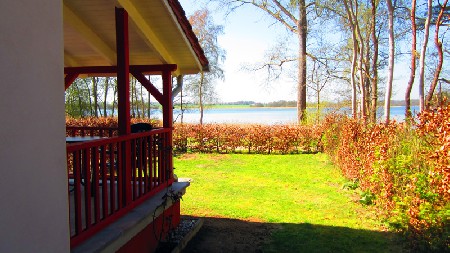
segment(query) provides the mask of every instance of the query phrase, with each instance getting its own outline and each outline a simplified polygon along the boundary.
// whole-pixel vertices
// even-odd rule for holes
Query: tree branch
[[[450,80],[444,78],[440,78],[439,81],[446,82],[444,83],[450,84]]]
[[[297,32],[296,27],[297,26],[291,25],[281,16],[279,12],[275,12],[267,7],[271,7],[276,9],[275,7],[271,5],[267,5],[267,2],[263,2],[240,0],[234,0],[230,2],[233,3],[237,3],[237,6],[234,6],[230,8],[230,13],[245,4],[249,4],[254,6],[262,10],[271,16],[282,24],[289,30],[294,33],[296,33]],[[279,4],[283,9],[279,7],[282,12],[288,17],[292,20],[292,17],[295,25],[296,21],[295,17],[276,0],[272,0],[275,4]],[[282,10],[284,9],[285,11]]]
[[[282,5],[281,4],[278,0],[272,0],[273,4],[274,2],[275,4],[284,14],[290,18],[292,22],[297,23],[298,21],[286,8]]]

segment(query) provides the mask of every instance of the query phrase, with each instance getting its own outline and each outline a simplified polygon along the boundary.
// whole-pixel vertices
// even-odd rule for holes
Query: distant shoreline
[[[285,108],[287,109],[296,108],[296,106],[289,106],[283,105],[277,106],[272,104],[277,103],[279,102],[259,103],[259,102],[240,104],[236,104],[239,102],[233,102],[220,104],[208,105],[203,106],[206,109],[239,109],[260,108],[266,108],[270,109],[275,108]],[[351,107],[351,102],[345,103],[346,102],[338,103],[328,102],[324,102],[320,104],[320,108],[338,108]],[[404,107],[406,102],[402,100],[391,100],[391,107]],[[419,100],[415,99],[411,99],[411,106],[419,106]],[[191,104],[182,106],[189,109],[194,108],[198,108],[198,105],[193,105]],[[308,103],[306,108],[315,108],[318,106],[313,103]],[[384,107],[384,101],[378,101],[378,107]],[[295,103],[295,101],[285,101],[284,104],[289,103]],[[175,105],[178,110],[180,105]]]

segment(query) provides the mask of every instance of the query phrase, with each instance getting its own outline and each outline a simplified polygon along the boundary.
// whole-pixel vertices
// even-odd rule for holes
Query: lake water
[[[208,109],[204,111],[204,116],[203,123],[242,123],[246,124],[250,123],[257,124],[283,124],[296,123],[296,117],[297,113],[296,108],[251,108],[229,109]],[[199,123],[200,114],[198,110],[189,110],[184,112],[183,122],[194,123]],[[391,120],[404,121],[404,112],[405,108],[402,106],[391,108]],[[179,110],[174,110],[174,121],[180,122],[181,118]],[[350,114],[351,113],[350,108],[345,109],[340,109],[339,112]],[[337,111],[336,109],[325,108],[322,113]],[[383,109],[381,106],[378,111],[379,118],[381,119],[383,113]],[[412,109],[413,113],[419,110],[418,106],[413,106]],[[309,108],[308,113],[315,113],[316,109]],[[155,116],[161,118],[160,114]]]

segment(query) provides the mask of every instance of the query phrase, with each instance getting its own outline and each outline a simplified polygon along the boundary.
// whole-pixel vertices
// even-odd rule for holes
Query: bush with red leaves
[[[375,204],[381,216],[391,228],[403,232],[409,236],[413,251],[432,251],[441,252],[450,250],[450,186],[450,107],[446,106],[424,112],[417,117],[419,122],[416,126],[405,123],[375,124],[367,125],[359,121],[345,117],[329,116],[324,121],[324,149],[346,177],[359,185],[361,196],[361,202]]]

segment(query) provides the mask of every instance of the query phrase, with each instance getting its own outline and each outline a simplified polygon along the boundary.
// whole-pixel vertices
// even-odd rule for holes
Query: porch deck
[[[116,221],[112,223],[106,228],[99,232],[71,250],[72,253],[84,252],[115,252],[119,250],[137,234],[150,224],[154,223],[156,217],[162,217],[163,220],[168,218],[173,219],[174,210],[168,211],[171,208],[178,204],[179,206],[179,201],[176,196],[184,195],[186,189],[189,185],[189,182],[176,182],[164,190],[159,192],[138,206]],[[172,228],[178,224],[179,220],[171,220],[171,224],[156,224],[156,228],[166,231],[170,228]],[[159,238],[148,238],[148,240],[159,239]],[[71,225],[73,225],[75,221],[71,220]],[[159,235],[159,232],[152,232],[157,234],[156,237]]]
[[[150,224],[162,214],[166,208],[178,208],[172,206],[184,192],[189,183],[174,183],[172,169],[171,128],[160,128],[149,131],[119,136],[113,136],[115,131],[107,131],[100,128],[79,128],[83,131],[75,131],[76,129],[67,127],[67,136],[101,136],[106,138],[79,143],[67,144],[68,189],[70,226],[71,246],[73,250],[82,247],[81,253],[93,247],[95,252],[117,247],[130,240],[134,230],[139,231],[143,229],[141,222]],[[93,240],[95,245],[84,246]],[[179,209],[175,216],[179,221]],[[124,240],[122,236],[128,236]],[[177,225],[176,220],[173,225]]]
[[[111,186],[115,188],[113,191],[116,195],[118,191],[117,182],[116,180],[112,185],[109,179],[106,183],[107,184],[106,191],[103,185],[103,183],[100,179],[99,183],[99,187],[95,190],[98,191],[99,199],[98,199],[100,203],[110,203],[105,209],[104,205],[98,205],[100,215],[105,214],[110,214],[118,211],[119,201],[117,200],[117,196],[111,198],[112,191],[111,190]],[[76,212],[75,208],[76,204],[75,194],[73,190],[74,179],[69,179],[69,205],[70,231],[70,237],[76,236]],[[86,212],[87,212],[85,203],[88,201],[86,198],[90,199],[91,205],[89,206],[94,207],[97,200],[95,196],[86,197],[85,187],[82,183],[80,188],[82,208],[81,218],[82,224],[86,224],[87,220]],[[91,217],[95,217],[97,211],[93,208],[91,208]],[[159,183],[155,182],[151,183],[153,188],[157,187]],[[141,191],[144,191],[145,186],[144,184],[140,184]],[[91,226],[95,225],[95,221],[91,219]],[[139,187],[139,182],[135,187],[137,191]],[[111,207],[116,207],[112,213]],[[168,185],[165,190],[170,189]],[[92,188],[91,190],[93,193],[94,191]],[[114,203],[111,202],[113,198]],[[106,216],[100,218],[106,218]]]

